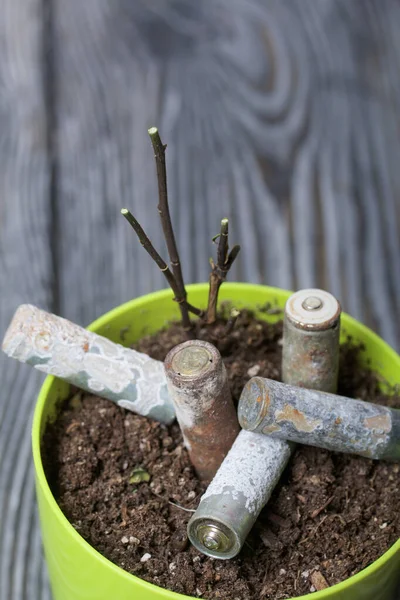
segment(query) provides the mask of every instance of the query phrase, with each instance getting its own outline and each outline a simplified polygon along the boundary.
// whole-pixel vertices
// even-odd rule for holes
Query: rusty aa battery
[[[335,297],[325,291],[317,289],[305,289],[294,293],[288,300],[285,307],[282,356],[282,380],[287,383],[311,389],[316,389],[334,393],[337,387],[339,360],[339,343],[341,306]]]
[[[239,422],[244,429],[277,438],[315,446],[335,451],[351,453],[376,459],[400,460],[400,411],[363,401],[318,391],[301,388],[254,376],[246,385],[242,393],[239,404]]]
[[[170,396],[175,406],[176,413],[192,463],[200,479],[206,481],[211,481],[221,463],[227,454],[239,432],[237,416],[231,396],[225,367],[219,352],[212,344],[198,340],[192,340],[178,345],[169,352],[164,363]]]
[[[237,555],[263,507],[267,502],[289,459],[291,450],[288,443],[255,433],[242,430],[202,498],[198,507],[188,524],[188,536],[191,542],[199,551],[214,558],[229,559]]]

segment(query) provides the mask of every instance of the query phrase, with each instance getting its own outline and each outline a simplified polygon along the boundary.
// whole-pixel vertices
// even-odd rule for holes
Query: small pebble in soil
[[[150,553],[146,553],[141,557],[140,561],[141,563],[145,563],[149,561],[151,559],[151,555]]]
[[[309,576],[309,572],[307,569],[305,572],[304,570],[301,574],[301,576],[305,579],[307,579]]]
[[[137,537],[131,536],[129,538],[129,543],[132,544],[138,545],[140,544],[140,540]]]
[[[250,378],[254,377],[258,375],[261,369],[261,367],[258,363],[247,370],[247,374],[249,378]]]

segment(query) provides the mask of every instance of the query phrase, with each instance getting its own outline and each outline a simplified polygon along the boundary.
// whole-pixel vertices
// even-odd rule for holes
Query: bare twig
[[[237,256],[239,253],[241,248],[240,245],[235,245],[232,249],[228,256],[228,257],[227,261],[225,265],[225,269],[226,273],[228,272]]]
[[[315,527],[310,531],[308,536],[299,541],[298,544],[299,545],[304,543],[314,536],[317,531],[324,522],[329,516],[330,515],[325,515],[319,522],[316,527]]]
[[[197,316],[201,319],[204,319],[206,315],[206,312],[203,310],[196,307],[191,304],[186,300],[184,304],[187,306],[188,311]]]
[[[173,273],[179,292],[178,296],[184,300],[180,305],[183,325],[185,329],[189,329],[191,325],[188,312],[188,307],[185,302],[187,296],[184,284],[181,266],[170,215],[168,200],[165,152],[166,147],[162,142],[157,128],[152,126],[148,131],[152,144],[155,156],[158,183],[159,199],[158,209]]]
[[[163,273],[174,292],[178,302],[180,298],[179,293],[176,292],[177,286],[173,275],[166,263],[155,249],[152,243],[137,220],[129,210],[125,208],[121,209],[121,213],[133,228],[138,237],[141,244],[158,266]]]
[[[240,250],[240,246],[237,245],[233,247],[229,254],[228,235],[228,228],[229,224],[228,219],[224,218],[221,222],[221,227],[219,236],[217,256],[217,262],[215,263],[211,261],[212,270],[210,276],[210,283],[208,304],[207,313],[207,324],[215,323],[216,317],[217,305],[219,290],[220,287],[225,280],[228,272],[237,256]]]
[[[240,314],[240,311],[234,308],[231,311],[229,320],[227,321],[223,334],[224,337],[230,334],[232,331]]]
[[[310,516],[314,519],[315,518],[326,508],[327,508],[334,498],[334,496],[331,496],[325,503],[318,508],[311,512]]]
[[[121,214],[125,217],[136,233],[142,246],[156,263],[165,277],[175,296],[176,301],[181,308],[183,304],[187,310],[200,317],[204,317],[204,312],[188,303],[185,298],[181,296],[181,292],[177,284],[174,276],[167,264],[157,251],[139,223],[129,210],[125,208],[121,209]]]
[[[196,512],[195,509],[191,509],[184,507],[181,505],[168,499],[157,493],[153,490],[151,488],[151,492],[157,497],[165,502],[170,504],[171,505],[184,511],[193,513]]]
[[[228,244],[229,222],[227,218],[221,219],[221,226],[219,240],[217,255],[217,265],[223,268],[227,261],[229,248]]]

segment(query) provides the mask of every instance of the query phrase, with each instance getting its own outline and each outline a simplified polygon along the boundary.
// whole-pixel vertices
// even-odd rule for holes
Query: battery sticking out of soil
[[[319,289],[308,289],[298,291],[290,297],[286,303],[284,321],[282,356],[282,378],[283,382],[302,387],[335,393],[337,389],[339,362],[339,344],[341,307],[336,298],[327,292]]]
[[[25,304],[18,308],[10,324],[3,341],[2,348],[7,355],[29,365],[47,374],[56,376],[77,387],[112,401],[122,407],[143,416],[152,418],[166,424],[171,424],[175,417],[175,411],[169,396],[162,362],[155,360],[144,354],[124,347],[104,337],[89,331],[69,321],[31,305]]]
[[[202,498],[198,507],[188,524],[188,536],[194,546],[206,555],[222,559],[229,559],[238,554],[259,514],[271,495],[292,453],[294,445],[286,441],[243,430]],[[337,385],[339,357],[340,304],[330,293],[316,289],[307,289],[293,294],[286,303],[284,321],[282,370],[284,382],[304,387],[320,389],[335,393]]]
[[[209,482],[214,476],[233,443],[239,432],[239,426],[228,383],[226,370],[219,352],[212,344],[198,340],[191,340],[178,345],[169,352],[164,363],[170,396],[175,406],[176,415],[193,465],[200,479]]]
[[[203,553],[214,558],[229,559],[237,555],[261,510],[268,500],[282,473],[290,456],[290,447],[287,443],[258,434],[242,430],[220,468],[202,498],[199,506],[188,525],[188,536],[193,545]]]
[[[400,411],[371,403],[323,392],[301,388],[258,377],[254,377],[247,383],[242,393],[239,404],[239,421],[244,429],[269,435],[273,437],[324,448],[329,450],[356,454],[375,459],[400,460]]]

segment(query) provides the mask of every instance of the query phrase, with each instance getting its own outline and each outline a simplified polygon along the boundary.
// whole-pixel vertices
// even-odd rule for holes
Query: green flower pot
[[[33,426],[33,451],[37,494],[44,547],[49,571],[54,600],[156,600],[160,599],[183,600],[188,597],[158,587],[129,574],[106,559],[90,546],[77,532],[67,520],[58,506],[49,488],[43,469],[40,451],[41,440],[47,420],[56,418],[57,399],[68,397],[69,386],[53,377],[47,377],[40,392],[35,412]],[[172,319],[179,317],[176,303],[171,302],[171,292],[167,290],[148,295],[129,302],[111,311],[94,322],[89,328],[119,343],[121,330],[128,327],[124,342],[128,345],[143,335],[157,331]],[[399,579],[400,553],[400,539],[380,558],[358,574],[326,590],[312,594],[312,600],[332,599],[339,600],[390,600]],[[350,334],[365,345],[364,360],[390,384],[400,383],[400,357],[383,341],[367,328],[345,314],[342,321],[343,334]],[[238,308],[245,306],[257,310],[268,302],[275,306],[283,307],[290,292],[262,286],[226,283],[221,289],[220,300],[230,300]],[[188,286],[191,302],[196,305],[205,305],[209,285],[201,284]],[[271,321],[278,320],[280,316],[270,316],[260,313],[260,317]],[[309,594],[300,598],[310,598]]]

